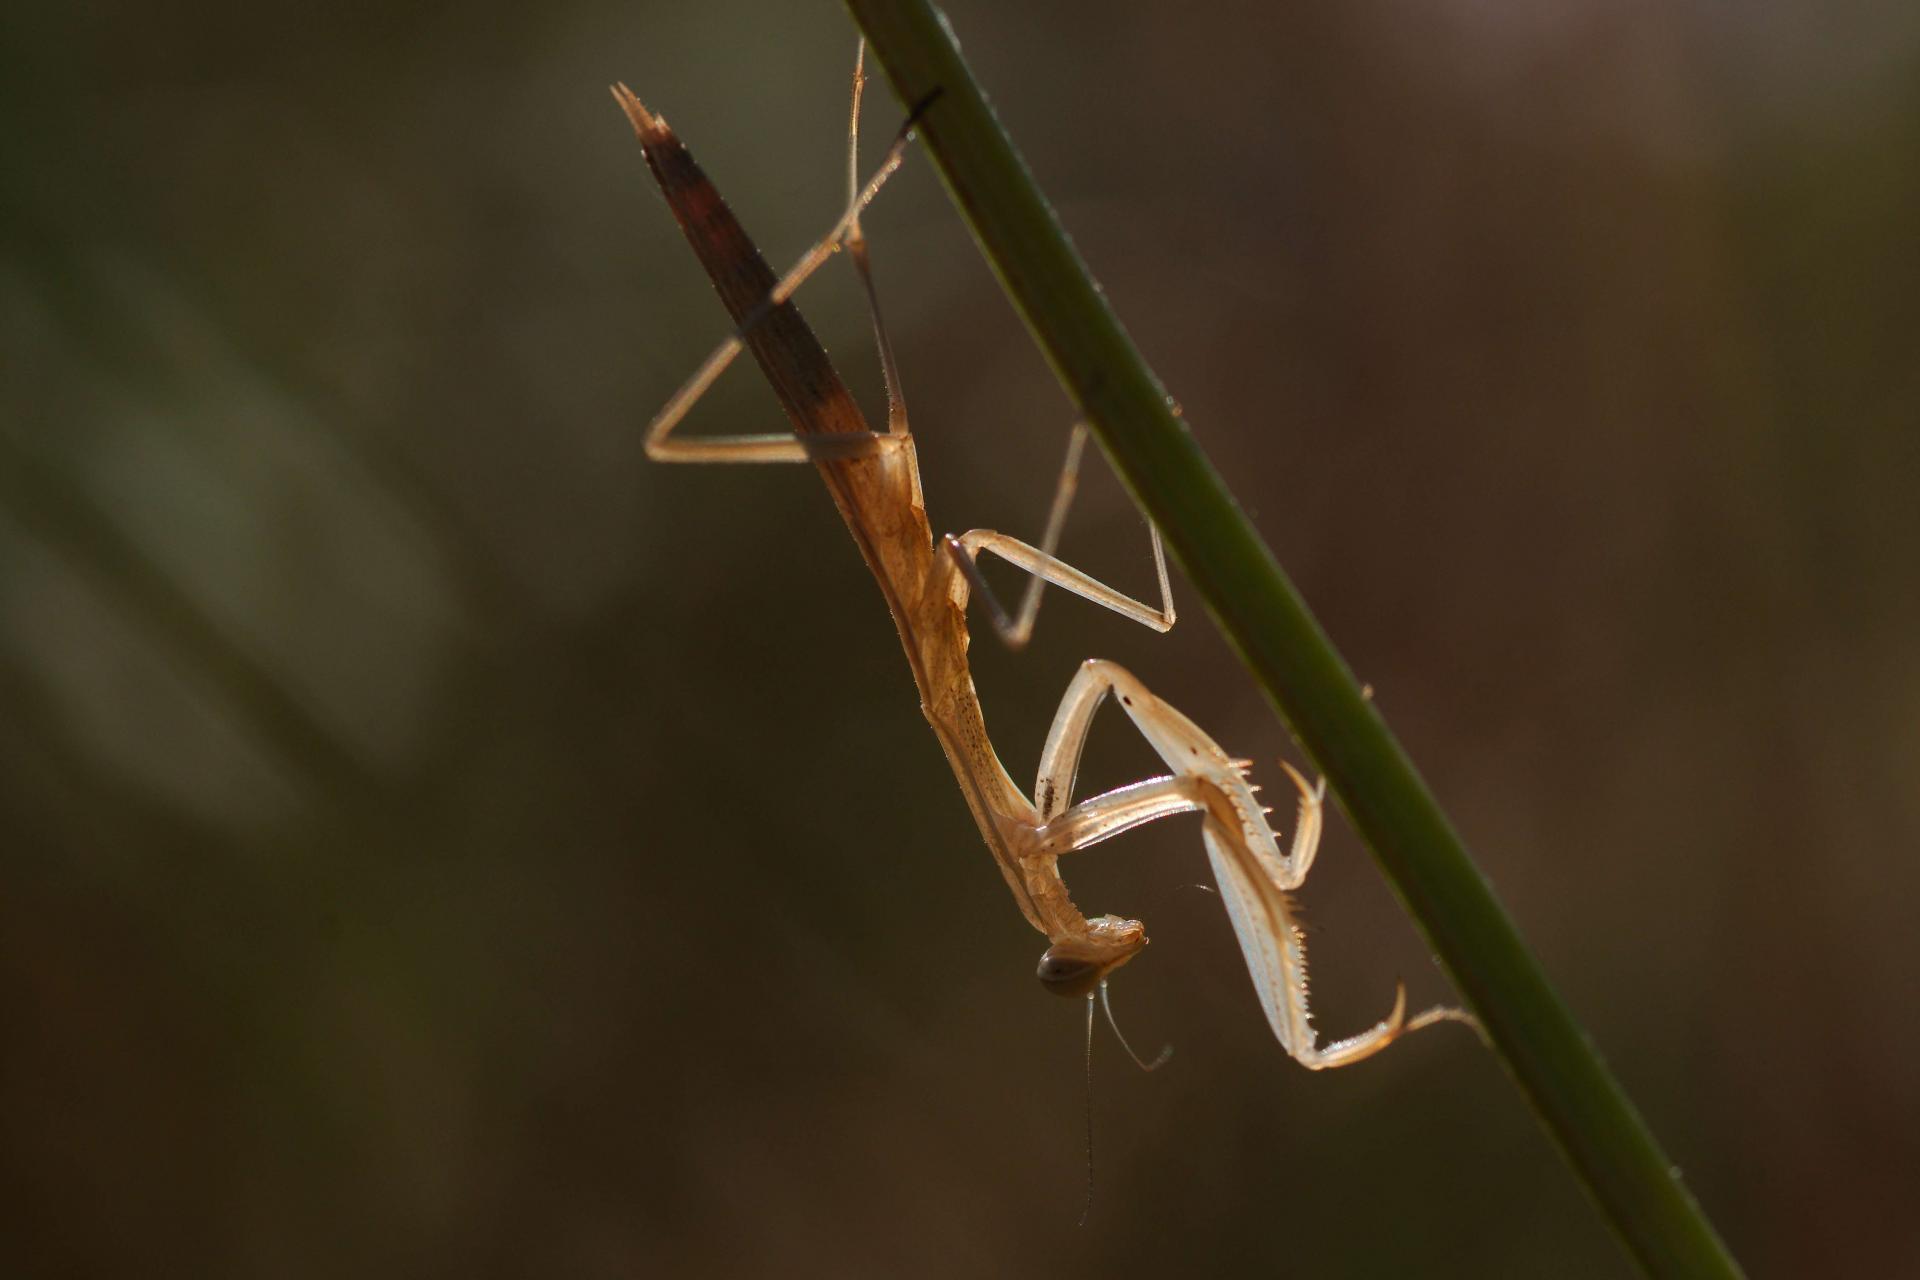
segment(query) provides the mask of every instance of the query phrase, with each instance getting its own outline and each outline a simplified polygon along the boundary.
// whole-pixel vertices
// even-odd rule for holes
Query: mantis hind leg
[[[1323,786],[1310,786],[1296,770],[1286,767],[1299,795],[1299,815],[1291,848],[1283,854],[1245,775],[1246,762],[1230,758],[1216,743],[1117,664],[1093,659],[1082,665],[1066,693],[1042,753],[1034,800],[1044,822],[1038,833],[1042,852],[1055,856],[1085,848],[1138,825],[1181,812],[1203,813],[1203,838],[1227,911],[1270,1026],[1289,1055],[1313,1070],[1349,1065],[1377,1053],[1405,1033],[1444,1020],[1473,1021],[1461,1010],[1437,1007],[1408,1020],[1402,987],[1387,1018],[1361,1034],[1320,1046],[1311,1024],[1304,941],[1288,891],[1303,884],[1322,831]],[[1109,693],[1118,698],[1125,712],[1174,774],[1121,788],[1075,804],[1071,796],[1093,715]]]
[[[699,171],[664,120],[650,112],[624,84],[612,90],[648,154],[668,201],[737,319],[737,326],[651,420],[645,438],[646,453],[655,461],[760,463],[840,460],[871,456],[907,438],[904,407],[899,397],[897,370],[879,318],[859,216],[903,161],[912,123],[900,131],[874,175],[863,186],[854,180],[847,207],[825,236],[808,249],[786,275],[775,280],[708,180]],[[868,429],[814,337],[790,305],[793,294],[844,245],[849,245],[873,311],[887,377],[890,430],[882,434]],[[835,419],[838,427],[822,433],[777,433],[683,439],[673,435],[679,423],[742,351],[753,345],[766,363],[772,334],[775,348],[809,348],[799,353],[783,349],[767,372],[785,404],[824,401],[823,415]],[[863,71],[856,65],[849,157],[857,156],[857,128]]]
[[[888,434],[898,436],[908,435],[906,407],[896,357],[885,328],[878,296],[872,274],[868,245],[859,219],[867,201],[863,200],[859,174],[859,127],[866,76],[865,63],[866,42],[862,36],[858,47],[852,85],[848,143],[848,214],[844,221],[842,238],[861,282],[872,323],[881,362],[888,403]]]

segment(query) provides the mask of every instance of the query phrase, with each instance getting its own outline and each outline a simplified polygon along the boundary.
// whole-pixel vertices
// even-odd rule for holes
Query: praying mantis
[[[1087,433],[1076,425],[1039,546],[988,529],[933,537],[893,351],[882,320],[860,216],[903,160],[915,120],[938,101],[920,103],[869,180],[858,178],[858,132],[864,76],[864,44],[853,77],[846,209],[827,234],[778,279],[673,130],[622,83],[612,91],[637,134],[650,170],[736,327],[656,415],[644,437],[648,457],[660,462],[811,463],[824,481],[887,602],[928,719],[989,849],[1025,919],[1049,940],[1036,973],[1044,989],[1066,997],[1104,998],[1108,977],[1148,945],[1142,922],[1113,915],[1088,917],[1073,903],[1058,862],[1151,821],[1194,812],[1227,912],[1271,1030],[1292,1059],[1313,1070],[1359,1063],[1411,1031],[1445,1020],[1472,1021],[1462,1010],[1437,1006],[1409,1019],[1402,984],[1386,1017],[1363,1032],[1322,1045],[1310,1020],[1304,940],[1291,899],[1313,866],[1323,828],[1324,789],[1281,761],[1299,799],[1293,839],[1283,852],[1248,777],[1252,762],[1231,757],[1196,725],[1115,662],[1089,658],[1072,677],[1045,741],[1031,796],[1015,783],[992,747],[968,664],[967,606],[978,594],[1000,639],[1016,649],[1031,635],[1044,586],[1055,585],[1162,633],[1174,625],[1175,613],[1159,531],[1149,526],[1160,600],[1154,608],[1090,577],[1054,555],[1073,494]],[[872,429],[791,298],[800,285],[843,247],[855,265],[872,318],[888,402],[887,430]],[[793,427],[789,433],[688,437],[675,434],[687,412],[743,350],[752,352]],[[1077,801],[1073,797],[1080,760],[1096,711],[1111,695],[1171,772]],[[978,558],[989,552],[1032,575],[1017,610],[1007,613],[980,574]]]

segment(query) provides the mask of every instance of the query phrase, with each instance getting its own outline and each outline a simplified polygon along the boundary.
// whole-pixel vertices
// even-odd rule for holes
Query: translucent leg
[[[1156,819],[1202,809],[1206,805],[1201,789],[1205,784],[1193,778],[1161,777],[1125,786],[1082,801],[1059,813],[1034,833],[1040,853],[1057,856],[1087,848]]]
[[[1297,771],[1287,768],[1300,796],[1300,819],[1290,852],[1282,854],[1238,762],[1117,664],[1090,659],[1070,684],[1042,753],[1034,801],[1043,818],[1041,853],[1055,855],[1086,847],[1156,818],[1197,810],[1203,813],[1203,838],[1228,914],[1271,1028],[1289,1055],[1312,1070],[1347,1065],[1372,1055],[1409,1030],[1443,1020],[1472,1021],[1461,1011],[1437,1007],[1408,1022],[1402,988],[1388,1017],[1362,1034],[1319,1047],[1311,1024],[1304,943],[1287,890],[1300,886],[1310,868],[1322,827],[1323,788],[1310,786]],[[1174,773],[1071,805],[1071,794],[1093,714],[1111,691],[1135,725]]]
[[[1010,649],[1023,647],[1032,635],[1044,586],[1050,582],[1162,633],[1170,629],[1176,620],[1163,549],[1157,530],[1148,523],[1161,603],[1157,610],[1104,584],[1063,561],[1054,554],[1077,486],[1077,476],[1087,437],[1086,426],[1077,424],[1073,429],[1040,548],[991,530],[974,530],[958,536],[947,535],[943,543],[960,572],[954,587],[956,601],[964,605],[969,594],[976,591],[986,606],[997,634]],[[1015,615],[1008,614],[978,569],[977,558],[984,550],[1026,570],[1032,576]]]
[[[864,58],[866,44],[863,36],[858,45],[851,98],[848,157],[849,216],[843,238],[864,290],[880,355],[888,402],[889,435],[908,435],[907,416],[897,361],[883,321],[878,295],[873,280],[867,242],[858,217],[865,204],[861,199],[858,162],[860,114],[865,83]]]
[[[1235,813],[1235,825],[1245,843],[1256,850],[1269,878],[1283,891],[1301,885],[1316,853],[1322,825],[1322,788],[1309,788],[1298,773],[1283,764],[1301,792],[1299,820],[1290,850],[1283,854],[1265,820],[1265,811],[1255,798],[1256,787],[1243,776],[1247,762],[1233,759],[1186,717],[1154,695],[1124,668],[1106,660],[1092,659],[1082,664],[1062,699],[1041,754],[1034,803],[1049,822],[1068,806],[1094,714],[1110,692],[1117,696],[1124,711],[1177,777],[1205,780]]]

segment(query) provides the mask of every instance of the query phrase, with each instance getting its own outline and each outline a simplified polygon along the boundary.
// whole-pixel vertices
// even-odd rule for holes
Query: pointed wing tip
[[[623,82],[617,82],[609,88],[611,95],[624,111],[643,142],[647,142],[668,132],[665,122],[662,118],[650,112],[631,89]]]

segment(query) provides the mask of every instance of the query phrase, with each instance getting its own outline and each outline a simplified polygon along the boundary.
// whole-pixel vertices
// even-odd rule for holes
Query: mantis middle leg
[[[942,544],[959,571],[953,587],[956,601],[964,607],[970,593],[978,592],[999,637],[1010,648],[1021,649],[1032,635],[1044,586],[1051,583],[1162,633],[1170,630],[1176,620],[1163,547],[1157,530],[1149,520],[1150,539],[1161,603],[1157,609],[1114,589],[1060,559],[1055,553],[1074,494],[1087,436],[1085,424],[1074,425],[1042,540],[1038,547],[993,530],[976,529],[960,535],[946,535]],[[1032,575],[1016,613],[1009,615],[978,569],[977,560],[981,552],[990,552]]]

